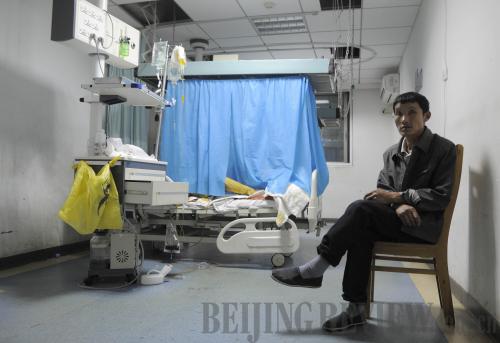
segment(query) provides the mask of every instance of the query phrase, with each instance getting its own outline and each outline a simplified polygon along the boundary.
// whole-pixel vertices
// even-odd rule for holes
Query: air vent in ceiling
[[[356,9],[357,8],[361,8],[362,2],[362,0],[320,0],[320,4],[321,8],[322,11],[333,10],[339,10],[352,8]]]

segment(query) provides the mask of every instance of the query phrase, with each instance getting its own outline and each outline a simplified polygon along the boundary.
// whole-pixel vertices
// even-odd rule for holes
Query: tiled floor
[[[372,310],[372,317],[367,325],[333,335],[321,331],[321,324],[325,319],[339,312],[345,304],[341,299],[342,266],[327,270],[322,288],[314,290],[288,287],[277,284],[270,279],[271,266],[268,255],[249,255],[231,256],[218,253],[214,245],[202,243],[184,250],[165,283],[155,286],[133,286],[119,291],[82,289],[78,285],[86,275],[89,257],[84,254],[60,258],[0,272],[0,342],[177,342],[333,342],[474,342],[488,342],[487,338],[481,335],[470,316],[455,301],[457,322],[454,330],[441,325],[439,306],[426,304],[436,304],[434,279],[423,278],[415,279],[418,288],[428,290],[419,292],[408,275],[385,273],[378,274],[375,298],[377,302]],[[299,264],[313,257],[318,237],[303,234],[299,252],[295,253],[288,263]],[[151,268],[162,260],[149,258],[145,262],[145,269]]]

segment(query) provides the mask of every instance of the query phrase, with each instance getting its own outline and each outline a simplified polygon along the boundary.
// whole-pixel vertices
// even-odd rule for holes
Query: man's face
[[[395,106],[394,117],[395,123],[398,130],[400,134],[404,137],[416,139],[421,135],[424,129],[425,123],[431,116],[430,112],[423,113],[422,109],[417,102],[409,102],[407,103],[399,103]]]

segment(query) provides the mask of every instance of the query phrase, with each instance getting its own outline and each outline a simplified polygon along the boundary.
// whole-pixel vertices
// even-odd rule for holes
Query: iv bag
[[[170,81],[175,85],[177,81],[181,79],[182,77],[180,66],[179,64],[171,61],[169,64],[168,71],[168,80]]]
[[[152,63],[151,63],[157,70],[161,70],[165,68],[167,57],[168,42],[166,41],[160,41],[158,42],[154,42],[152,57]]]
[[[168,69],[168,80],[172,82],[175,85],[177,81],[183,78],[184,74],[184,68],[186,64],[186,57],[184,48],[181,46],[176,46],[173,50]]]

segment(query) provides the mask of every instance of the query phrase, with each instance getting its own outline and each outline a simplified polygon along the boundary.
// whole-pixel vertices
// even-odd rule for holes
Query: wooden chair
[[[454,173],[454,182],[452,188],[450,201],[444,213],[444,220],[441,234],[437,244],[424,244],[381,242],[375,242],[372,254],[372,258],[370,276],[370,280],[368,286],[368,294],[367,313],[370,314],[370,305],[373,301],[374,291],[374,283],[375,271],[379,271],[405,273],[434,274],[436,278],[441,308],[443,309],[445,319],[447,325],[455,325],[454,312],[451,293],[447,259],[447,251],[449,231],[460,184],[463,158],[463,145],[457,145],[456,162]],[[376,260],[381,260],[425,263],[429,264],[434,268],[412,268],[381,266],[376,266]]]

